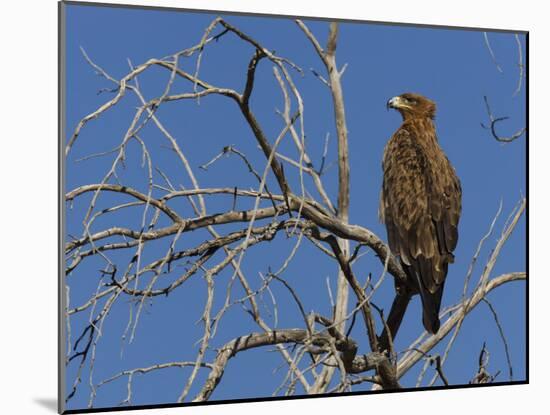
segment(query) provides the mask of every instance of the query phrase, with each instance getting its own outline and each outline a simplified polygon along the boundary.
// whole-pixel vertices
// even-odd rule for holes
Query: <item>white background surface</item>
[[[57,383],[57,328],[56,317],[57,295],[57,5],[55,0],[11,0],[2,2],[0,14],[0,264],[0,411],[4,414],[51,414],[55,412]],[[550,278],[545,271],[548,226],[549,130],[544,124],[548,121],[549,35],[548,15],[543,1],[444,1],[400,0],[366,2],[347,0],[323,3],[303,0],[252,1],[242,0],[158,0],[150,1],[126,0],[134,4],[347,18],[404,22],[517,29],[530,31],[530,251],[530,386],[520,386],[300,400],[144,411],[139,414],[249,414],[281,412],[337,413],[341,412],[426,414],[487,413],[505,414],[531,412],[541,413],[547,408],[549,363],[547,358]]]

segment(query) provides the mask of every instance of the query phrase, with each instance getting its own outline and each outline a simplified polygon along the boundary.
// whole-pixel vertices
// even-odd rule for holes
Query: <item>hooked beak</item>
[[[396,96],[398,97],[394,97],[387,101],[386,106],[387,110],[389,110],[391,108],[398,108],[400,100],[400,97]]]

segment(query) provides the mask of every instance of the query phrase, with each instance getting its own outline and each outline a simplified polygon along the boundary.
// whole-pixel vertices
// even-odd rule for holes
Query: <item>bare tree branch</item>
[[[482,122],[482,127],[486,129],[490,129],[492,135],[496,140],[500,142],[507,143],[511,142],[517,139],[523,135],[526,131],[526,127],[521,128],[509,136],[500,136],[496,131],[496,123],[509,119],[509,116],[500,117],[496,118],[493,114],[489,105],[487,96],[484,96],[484,100],[490,123],[489,126],[485,126]]]
[[[489,41],[487,32],[483,32],[483,33],[485,44],[496,67],[498,71],[498,72],[502,73],[503,71],[496,59],[496,57],[493,51]]]
[[[244,336],[239,337],[227,343],[219,349],[208,378],[199,394],[195,397],[193,401],[198,402],[208,400],[211,395],[221,380],[229,360],[239,352],[263,346],[284,343],[293,343],[304,344],[309,338],[308,330],[296,329],[287,329],[285,330],[277,330],[266,333],[254,333]],[[358,357],[352,362],[352,366],[349,369],[350,373],[358,373],[373,369],[384,357],[376,353],[371,355]],[[327,334],[315,334],[311,340],[311,344],[321,347],[327,346],[333,338]],[[344,350],[350,345],[346,342],[336,342],[336,347]]]
[[[74,284],[97,259],[101,267],[88,295],[75,301],[67,285],[67,364],[76,365],[68,400],[87,387],[90,409],[103,385],[125,378],[126,390],[120,404],[131,405],[134,381],[137,375],[173,368],[185,368],[177,400],[205,401],[212,397],[232,357],[258,347],[272,346],[282,359],[283,379],[272,395],[306,394],[351,391],[354,386],[368,382],[376,388],[400,389],[400,379],[423,358],[425,364],[418,379],[419,385],[429,365],[446,386],[450,383],[442,367],[465,318],[480,301],[486,302],[495,320],[505,347],[511,379],[513,367],[501,322],[486,295],[500,285],[527,278],[524,272],[509,273],[490,279],[500,252],[525,211],[526,201],[522,198],[506,223],[473,292],[467,297],[468,285],[482,246],[494,229],[500,209],[474,255],[465,279],[462,299],[441,313],[448,318],[435,336],[421,335],[403,355],[390,344],[390,355],[381,352],[376,319],[387,329],[383,310],[375,305],[387,272],[402,284],[408,280],[399,262],[382,239],[367,228],[349,223],[350,195],[350,169],[346,117],[342,78],[348,64],[337,67],[338,25],[331,22],[324,47],[304,22],[295,20],[324,67],[323,74],[312,70],[330,96],[337,143],[337,157],[329,157],[329,132],[323,140],[310,140],[306,133],[305,103],[296,74],[304,74],[299,66],[218,16],[205,28],[198,43],[160,59],[150,59],[135,67],[128,59],[129,71],[117,80],[81,50],[86,62],[109,85],[98,90],[107,100],[81,119],[67,138],[65,153],[68,157],[89,121],[103,119],[111,108],[137,102],[117,142],[97,151],[69,159],[81,169],[97,160],[105,164],[105,171],[94,182],[81,184],[64,194],[71,215],[82,222],[65,242],[66,284]],[[188,287],[203,301],[197,338],[189,339],[199,347],[183,360],[117,371],[98,382],[94,370],[104,329],[121,303],[128,306],[128,322],[121,331],[121,354],[137,335],[140,316],[165,297],[178,295]],[[218,98],[236,107],[254,147],[260,148],[259,156],[227,142],[208,162],[193,159],[189,142],[170,131],[162,108]],[[327,276],[329,314],[325,316],[309,306],[299,287],[289,279],[306,237],[334,267],[336,278],[330,280],[330,272],[311,276],[307,269],[299,277],[308,278],[307,284],[315,284]],[[214,84],[203,78],[212,43],[232,37],[247,50],[239,89]],[[217,187],[199,185],[199,178],[212,172],[214,164],[228,154],[237,156],[258,185],[247,190],[241,182]],[[281,124],[274,130],[264,119],[256,100],[267,69],[271,70],[280,94],[274,118]],[[258,331],[227,340],[227,320],[238,314],[257,326]],[[278,329],[279,325],[288,326],[280,309],[289,303],[277,286],[280,282],[289,294],[301,327]],[[485,98],[492,136],[505,143],[519,138],[525,129],[503,138],[496,133],[495,125],[507,117],[495,118]],[[487,373],[488,351],[483,347],[475,383],[491,381],[496,376]],[[249,272],[247,259],[262,245],[266,268]],[[145,75],[156,70],[164,75],[162,84],[155,84],[156,92],[144,94]],[[357,260],[371,249],[384,269],[375,279],[369,262]],[[161,166],[156,147],[173,152],[178,166]],[[455,330],[443,355],[428,355],[429,351]],[[522,88],[524,70],[521,43],[516,35],[520,73],[516,94]],[[328,185],[330,159],[338,167],[336,191]],[[360,312],[368,345],[351,338],[363,325],[355,324]],[[276,244],[290,242],[275,255],[264,254],[277,235]],[[485,42],[497,69],[501,71],[486,34]],[[139,171],[129,187],[126,169]],[[347,307],[350,286],[356,298],[353,307]],[[313,151],[323,152],[319,165],[312,160]],[[209,369],[206,381],[200,375],[202,369]],[[350,241],[358,243],[352,253]],[[220,122],[214,114],[211,122]]]
[[[459,322],[466,315],[484,298],[486,294],[503,284],[513,281],[522,280],[526,279],[526,272],[517,272],[502,275],[494,278],[489,281],[486,286],[481,286],[476,289],[472,295],[468,298],[466,302],[461,302],[464,306],[457,312],[448,319],[445,322],[440,328],[437,334],[429,337],[423,344],[418,347],[419,351],[426,353],[442,340]],[[404,356],[399,362],[397,366],[397,377],[400,378],[422,357],[422,353],[413,350]]]

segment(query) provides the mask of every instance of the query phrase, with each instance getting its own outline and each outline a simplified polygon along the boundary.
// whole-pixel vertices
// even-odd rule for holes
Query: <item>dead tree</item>
[[[88,376],[90,408],[104,385],[122,378],[127,379],[127,395],[121,403],[131,404],[134,375],[174,368],[189,368],[176,402],[208,400],[221,384],[232,357],[260,347],[273,346],[285,363],[287,374],[281,387],[273,393],[295,394],[297,384],[308,394],[349,391],[366,381],[376,388],[401,389],[400,379],[416,364],[424,362],[423,376],[430,364],[445,385],[453,381],[444,375],[444,363],[467,314],[485,300],[488,293],[506,283],[527,278],[525,272],[511,272],[494,277],[491,273],[501,250],[525,211],[526,201],[522,198],[512,213],[471,293],[467,290],[481,246],[493,231],[496,216],[487,235],[482,239],[465,280],[464,291],[453,306],[442,312],[443,323],[437,335],[422,334],[409,348],[386,354],[379,351],[377,335],[384,327],[383,311],[373,303],[384,278],[406,279],[401,266],[380,237],[363,226],[349,223],[350,178],[344,93],[341,82],[346,66],[337,65],[338,24],[332,22],[326,42],[318,40],[303,21],[295,21],[317,54],[326,75],[313,71],[331,95],[337,140],[338,193],[335,204],[324,184],[328,148],[326,140],[321,168],[316,168],[307,150],[303,99],[293,79],[303,71],[298,64],[272,51],[222,18],[216,18],[206,29],[199,43],[161,59],[152,59],[131,68],[122,79],[115,78],[82,51],[90,66],[110,84],[110,99],[82,119],[67,138],[65,152],[68,156],[89,123],[100,123],[105,115],[132,95],[140,103],[114,149],[86,156],[113,159],[100,180],[71,189],[66,192],[67,215],[73,215],[71,205],[88,194],[82,217],[82,235],[73,235],[65,242],[67,287],[72,279],[87,277],[78,273],[83,263],[93,257],[103,262],[98,285],[86,301],[75,304],[67,288],[67,364],[78,366],[67,401],[82,387],[84,368]],[[117,303],[130,302],[131,316],[121,337],[130,343],[135,337],[141,316],[152,304],[174,295],[196,278],[204,279],[202,322],[203,330],[194,359],[129,368],[100,381],[94,378],[93,370],[105,323]],[[263,154],[263,166],[259,166],[236,146],[229,144],[199,168],[207,171],[223,157],[235,157],[257,183],[257,188],[229,187],[202,187],[188,156],[194,149],[183,149],[180,141],[161,120],[159,110],[170,103],[207,100],[214,95],[230,100],[250,130],[250,135]],[[312,243],[321,255],[333,259],[337,273],[337,292],[330,291],[332,315],[306,311],[299,296],[285,277],[285,272],[303,243]],[[210,83],[201,76],[201,61],[213,42],[223,42],[226,36],[235,36],[251,49],[242,91]],[[283,109],[278,112],[281,123],[279,134],[269,136],[251,105],[259,63],[268,62],[283,98]],[[251,247],[268,244],[281,233],[291,246],[289,255],[277,270],[261,271],[262,285],[255,289],[242,264]],[[303,322],[299,327],[274,328],[260,303],[263,294],[272,296],[274,312],[279,304],[271,289],[274,284],[283,284]],[[154,128],[176,156],[191,186],[183,189],[152,158],[146,128]],[[129,143],[140,145],[146,192],[119,181],[117,170],[125,165]],[[235,306],[243,306],[243,319],[252,319],[258,330],[250,333],[236,329],[232,340],[220,343],[216,335],[227,311]],[[147,100],[137,79],[154,68],[166,71],[169,79],[160,95]],[[363,246],[374,251],[383,269],[379,276],[365,278],[356,274],[353,266]],[[122,215],[129,209],[141,209],[142,222],[138,227],[105,226],[98,231],[96,224],[107,216]],[[231,201],[226,211],[214,213],[209,208],[209,198],[218,194]],[[145,257],[149,246],[159,241],[168,241],[164,254],[151,261]],[[203,242],[180,249],[186,234],[200,231],[209,236]],[[368,340],[364,345],[349,335],[357,317]],[[106,194],[117,194],[122,202],[99,209],[99,203]],[[444,356],[430,355],[431,350],[451,333]],[[201,370],[209,372],[195,396],[189,396]],[[296,156],[281,153],[279,146],[284,139],[293,144]],[[193,71],[183,70],[182,60],[197,58]],[[176,82],[186,81],[188,91],[174,92]],[[311,195],[303,183],[308,177],[318,195]],[[88,316],[87,323],[74,326],[73,320],[80,316]],[[222,306],[214,307],[214,297],[221,294],[225,299]],[[194,215],[182,213],[183,202],[189,203]],[[231,292],[236,285],[246,295],[236,298]],[[241,210],[237,207],[244,198],[253,207]],[[310,275],[317,285],[326,283],[322,276]],[[239,229],[227,233],[226,224],[240,225]],[[224,271],[229,277],[223,286],[218,277]],[[119,260],[118,252],[128,253],[129,260]],[[289,170],[297,172],[298,180],[290,180]],[[330,386],[333,379],[339,379],[337,386]],[[189,339],[190,348],[198,339]]]

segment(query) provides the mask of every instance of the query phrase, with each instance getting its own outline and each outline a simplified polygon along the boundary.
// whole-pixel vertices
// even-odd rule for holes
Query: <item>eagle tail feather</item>
[[[431,293],[422,286],[420,286],[420,294],[423,312],[423,326],[430,334],[436,334],[440,327],[439,313],[441,305],[441,301],[443,292],[443,284],[441,284],[434,293]]]
[[[394,299],[383,331],[379,338],[379,347],[380,351],[390,351],[390,335],[392,343],[395,337],[403,319],[412,295],[408,290],[400,293],[397,293]]]

